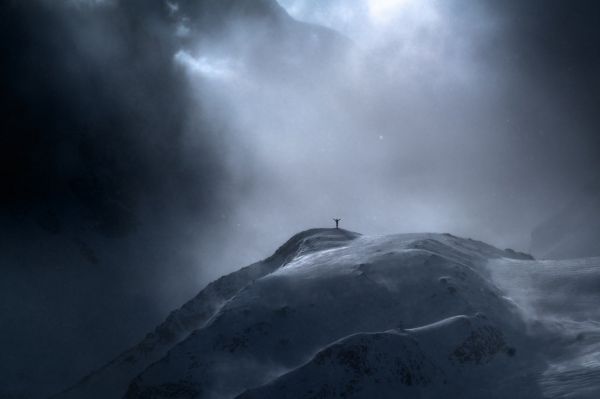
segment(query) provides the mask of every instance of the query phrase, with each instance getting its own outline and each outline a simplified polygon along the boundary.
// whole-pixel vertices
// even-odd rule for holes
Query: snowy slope
[[[123,353],[110,363],[86,377],[74,387],[56,396],[56,398],[101,398],[105,399],[122,397],[132,379],[152,363],[162,358],[169,349],[186,337],[193,331],[208,323],[226,303],[242,289],[253,281],[267,275],[291,260],[300,252],[304,253],[326,249],[342,245],[355,238],[356,234],[341,230],[329,235],[329,230],[313,229],[295,235],[270,257],[219,279],[210,284],[191,300],[169,315],[165,321],[143,339],[139,344]],[[314,235],[319,237],[318,242],[314,242]]]
[[[420,234],[377,237],[361,237],[351,241],[344,246],[300,255],[283,267],[249,285],[228,302],[206,327],[197,330],[132,382],[126,398],[210,397],[219,398],[235,397],[250,388],[266,384],[308,362],[314,355],[334,342],[354,334],[382,332],[392,329],[403,329],[426,325],[457,315],[473,315],[480,312],[489,316],[493,323],[501,327],[500,335],[513,338],[514,351],[526,353],[525,337],[519,333],[525,329],[514,303],[503,298],[501,292],[477,270],[490,259],[514,255],[479,242],[443,235]],[[519,357],[512,360],[518,370]]]
[[[537,261],[524,254],[500,250],[481,242],[442,234],[411,234],[371,237],[336,229],[313,229],[294,236],[270,258],[215,281],[181,309],[173,313],[153,335],[59,398],[149,399],[172,398],[393,398],[397,397],[528,398],[597,398],[600,392],[600,311],[596,306],[600,297],[600,258],[565,261]]]
[[[524,365],[516,359],[517,353],[501,331],[480,314],[474,317],[457,316],[420,328],[404,330],[392,330],[380,333],[365,333],[353,335],[331,345],[318,353],[309,363],[265,386],[242,394],[239,399],[335,397],[360,397],[383,398],[414,397],[425,398],[455,397],[466,398],[504,398],[508,391],[514,392],[513,397],[531,398],[538,395],[536,383],[524,377]]]
[[[539,380],[544,397],[553,398],[600,398],[600,307],[600,258],[587,258],[585,259],[541,261],[493,260],[488,265],[489,273],[498,286],[516,303],[529,324],[529,330],[538,336],[547,337],[546,350],[548,363]]]

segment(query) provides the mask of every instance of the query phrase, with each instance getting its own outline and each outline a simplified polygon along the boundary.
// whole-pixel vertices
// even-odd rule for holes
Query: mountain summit
[[[407,234],[370,237],[340,229],[313,229],[295,235],[270,257],[221,278],[205,287],[196,297],[174,312],[140,343],[56,398],[150,399],[167,398],[355,398],[438,397],[491,398],[595,397],[600,393],[600,356],[596,355],[600,346],[599,312],[593,305],[599,298],[593,282],[600,282],[600,258],[574,262],[539,262],[525,254],[502,250],[481,242],[445,234]],[[576,313],[577,320],[567,318]]]

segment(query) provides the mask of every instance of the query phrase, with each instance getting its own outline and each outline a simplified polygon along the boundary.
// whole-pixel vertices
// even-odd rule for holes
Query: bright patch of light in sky
[[[444,28],[445,22],[437,1],[433,0],[334,0],[322,1],[300,0],[278,0],[291,16],[299,20],[325,26],[340,32],[349,37],[359,44],[368,47],[376,46],[382,42],[388,42],[396,40],[404,40],[408,42],[422,41],[424,37],[437,34],[445,36]]]
[[[219,79],[225,79],[233,77],[235,73],[235,69],[234,66],[230,60],[213,58],[204,56],[196,58],[186,51],[181,50],[175,54],[175,61],[189,70],[189,71],[201,74],[208,78]]]
[[[176,27],[176,35],[179,37],[187,37],[191,33],[191,29],[184,23],[178,23]]]
[[[172,15],[178,12],[179,10],[179,4],[170,1],[166,1],[165,3],[169,11],[170,15]]]
[[[411,3],[411,0],[368,0],[367,5],[370,19],[373,24],[377,25],[386,24],[392,21],[402,7],[404,7]]]

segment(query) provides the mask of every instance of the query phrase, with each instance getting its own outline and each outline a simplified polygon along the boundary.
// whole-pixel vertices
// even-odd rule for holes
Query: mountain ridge
[[[270,257],[242,268],[235,272],[226,275],[208,284],[193,298],[188,301],[178,309],[171,312],[164,321],[154,331],[150,333],[138,344],[122,353],[109,363],[85,376],[76,386],[91,385],[94,391],[88,393],[89,397],[99,394],[108,395],[105,378],[112,379],[113,384],[122,385],[155,361],[160,359],[170,347],[174,345],[213,316],[226,301],[232,297],[249,282],[268,274],[292,260],[298,251],[306,253],[317,249],[302,246],[306,241],[310,242],[311,237],[331,229],[311,229],[296,234],[277,249]],[[343,238],[352,239],[358,237],[357,233],[339,229],[336,235],[322,241],[322,248],[343,244]],[[120,369],[118,374],[122,376],[118,381],[114,381],[112,376],[106,376],[106,372],[116,367]],[[52,397],[54,398],[69,398],[73,391],[74,386]],[[123,366],[128,366],[129,372],[123,371]],[[76,392],[74,397],[79,397],[80,393]]]

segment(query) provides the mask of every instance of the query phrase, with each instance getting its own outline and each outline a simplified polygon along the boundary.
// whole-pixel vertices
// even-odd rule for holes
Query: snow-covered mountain
[[[170,349],[194,331],[211,322],[223,306],[243,289],[254,281],[271,273],[292,260],[301,253],[323,250],[343,245],[349,240],[355,238],[357,234],[340,230],[333,234],[320,230],[309,230],[293,237],[268,258],[260,262],[255,263],[223,277],[211,283],[180,308],[172,312],[163,323],[150,333],[137,345],[124,352],[104,367],[91,373],[74,387],[58,395],[57,398],[122,398],[131,380],[151,364],[163,358]],[[314,239],[315,234],[319,240]]]
[[[600,298],[600,258],[576,261],[536,261],[527,255],[498,249],[484,243],[445,234],[410,234],[370,237],[339,229],[313,229],[295,235],[269,258],[214,281],[137,345],[56,398],[152,399],[163,398],[385,398],[400,397],[525,398],[596,397],[600,392],[600,315],[595,305]]]

